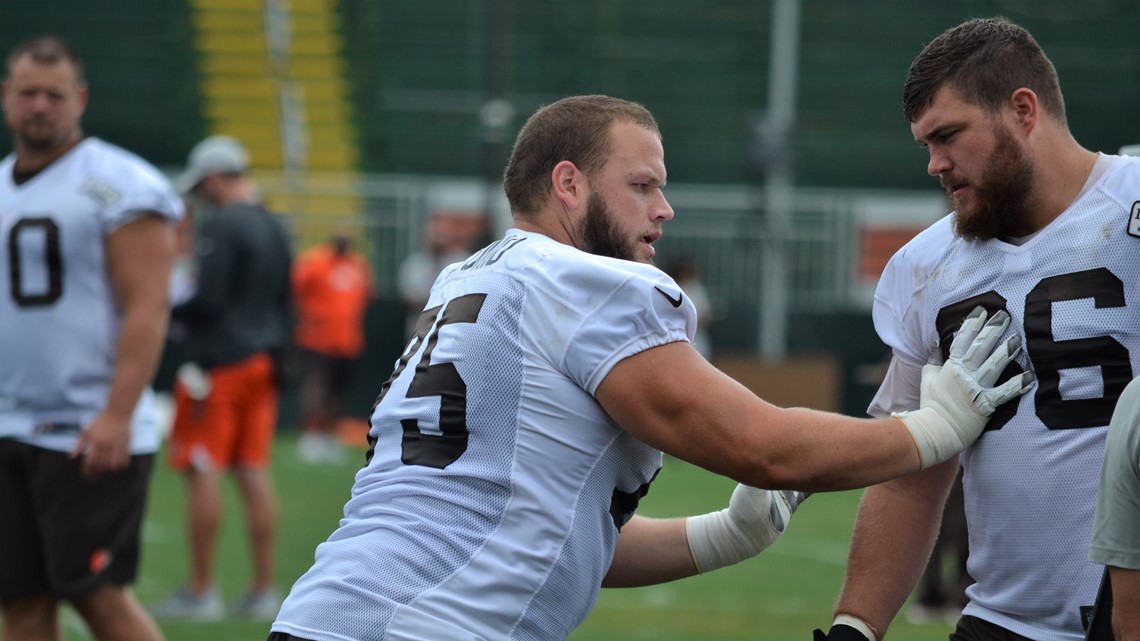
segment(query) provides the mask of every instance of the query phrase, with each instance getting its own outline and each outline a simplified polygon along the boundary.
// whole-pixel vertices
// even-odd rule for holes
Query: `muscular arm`
[[[755,487],[812,491],[841,490],[869,485],[919,470],[920,462],[915,442],[900,419],[860,419],[808,409],[783,409],[766,402],[704,360],[689,343],[678,342],[655,347],[625,359],[614,367],[594,395],[617,424],[650,445],[709,470]]]
[[[1109,566],[1109,574],[1112,587],[1114,604],[1112,614],[1112,627],[1117,641],[1140,641],[1140,570]]]
[[[944,506],[958,471],[959,461],[955,458],[915,474],[868,488],[861,502],[854,528],[846,573],[836,612],[853,615],[868,623],[880,639],[920,578],[935,541]]]
[[[83,473],[92,475],[124,468],[129,460],[131,416],[142,392],[152,379],[160,358],[169,319],[168,285],[175,252],[175,231],[172,223],[156,215],[144,215],[124,225],[108,236],[106,243],[106,255],[111,282],[122,319],[116,350],[116,364],[106,408],[82,433],[73,455],[84,453]]]

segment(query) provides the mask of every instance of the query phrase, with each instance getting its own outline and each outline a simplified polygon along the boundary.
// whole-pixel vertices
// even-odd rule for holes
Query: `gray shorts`
[[[140,535],[153,459],[153,454],[131,456],[128,468],[113,474],[104,474],[92,482],[81,476],[81,459],[70,459],[68,453],[39,448],[10,439],[0,439],[0,537],[0,599],[48,594],[64,600],[81,599],[103,584],[127,585],[133,583],[137,575],[140,552]]]

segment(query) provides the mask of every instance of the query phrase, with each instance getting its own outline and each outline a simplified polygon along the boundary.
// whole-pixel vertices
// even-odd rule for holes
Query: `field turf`
[[[786,534],[760,557],[710,574],[654,587],[604,590],[590,618],[570,637],[574,641],[628,641],[638,639],[661,641],[810,641],[812,628],[828,624],[840,583],[859,491],[813,495],[796,514]],[[274,474],[280,497],[281,520],[277,553],[279,586],[284,593],[311,562],[314,549],[335,527],[363,454],[354,451],[351,462],[338,466],[305,466],[297,460],[293,435],[283,433],[276,444]],[[142,573],[135,590],[143,603],[155,603],[184,582],[186,574],[185,495],[182,480],[161,461],[157,462],[144,534],[145,543]],[[725,506],[734,483],[669,457],[638,511],[642,514],[662,517],[707,512]],[[236,598],[244,588],[249,571],[242,518],[232,483],[227,483],[225,521],[216,564],[219,585],[227,602]],[[169,641],[262,641],[268,634],[268,623],[228,619],[217,623],[159,622]],[[911,641],[945,641],[950,628],[940,625],[911,626],[900,615],[887,638]],[[68,639],[89,639],[74,616],[68,616]]]

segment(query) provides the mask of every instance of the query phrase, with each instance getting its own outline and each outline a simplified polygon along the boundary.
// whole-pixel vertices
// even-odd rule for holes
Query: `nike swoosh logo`
[[[682,304],[683,300],[683,293],[680,293],[677,298],[674,298],[668,293],[659,287],[654,288],[665,297],[674,308],[678,308]]]

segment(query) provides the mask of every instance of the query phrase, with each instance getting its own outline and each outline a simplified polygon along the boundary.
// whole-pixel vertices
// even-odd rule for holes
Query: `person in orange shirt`
[[[295,262],[292,274],[292,286],[296,311],[295,342],[299,351],[300,377],[300,407],[303,424],[303,433],[298,443],[298,458],[307,463],[338,462],[343,458],[343,448],[334,430],[344,415],[344,401],[351,382],[353,368],[364,347],[364,317],[367,306],[374,294],[369,265],[364,257],[352,249],[347,235],[339,234],[331,239],[304,252]]]

